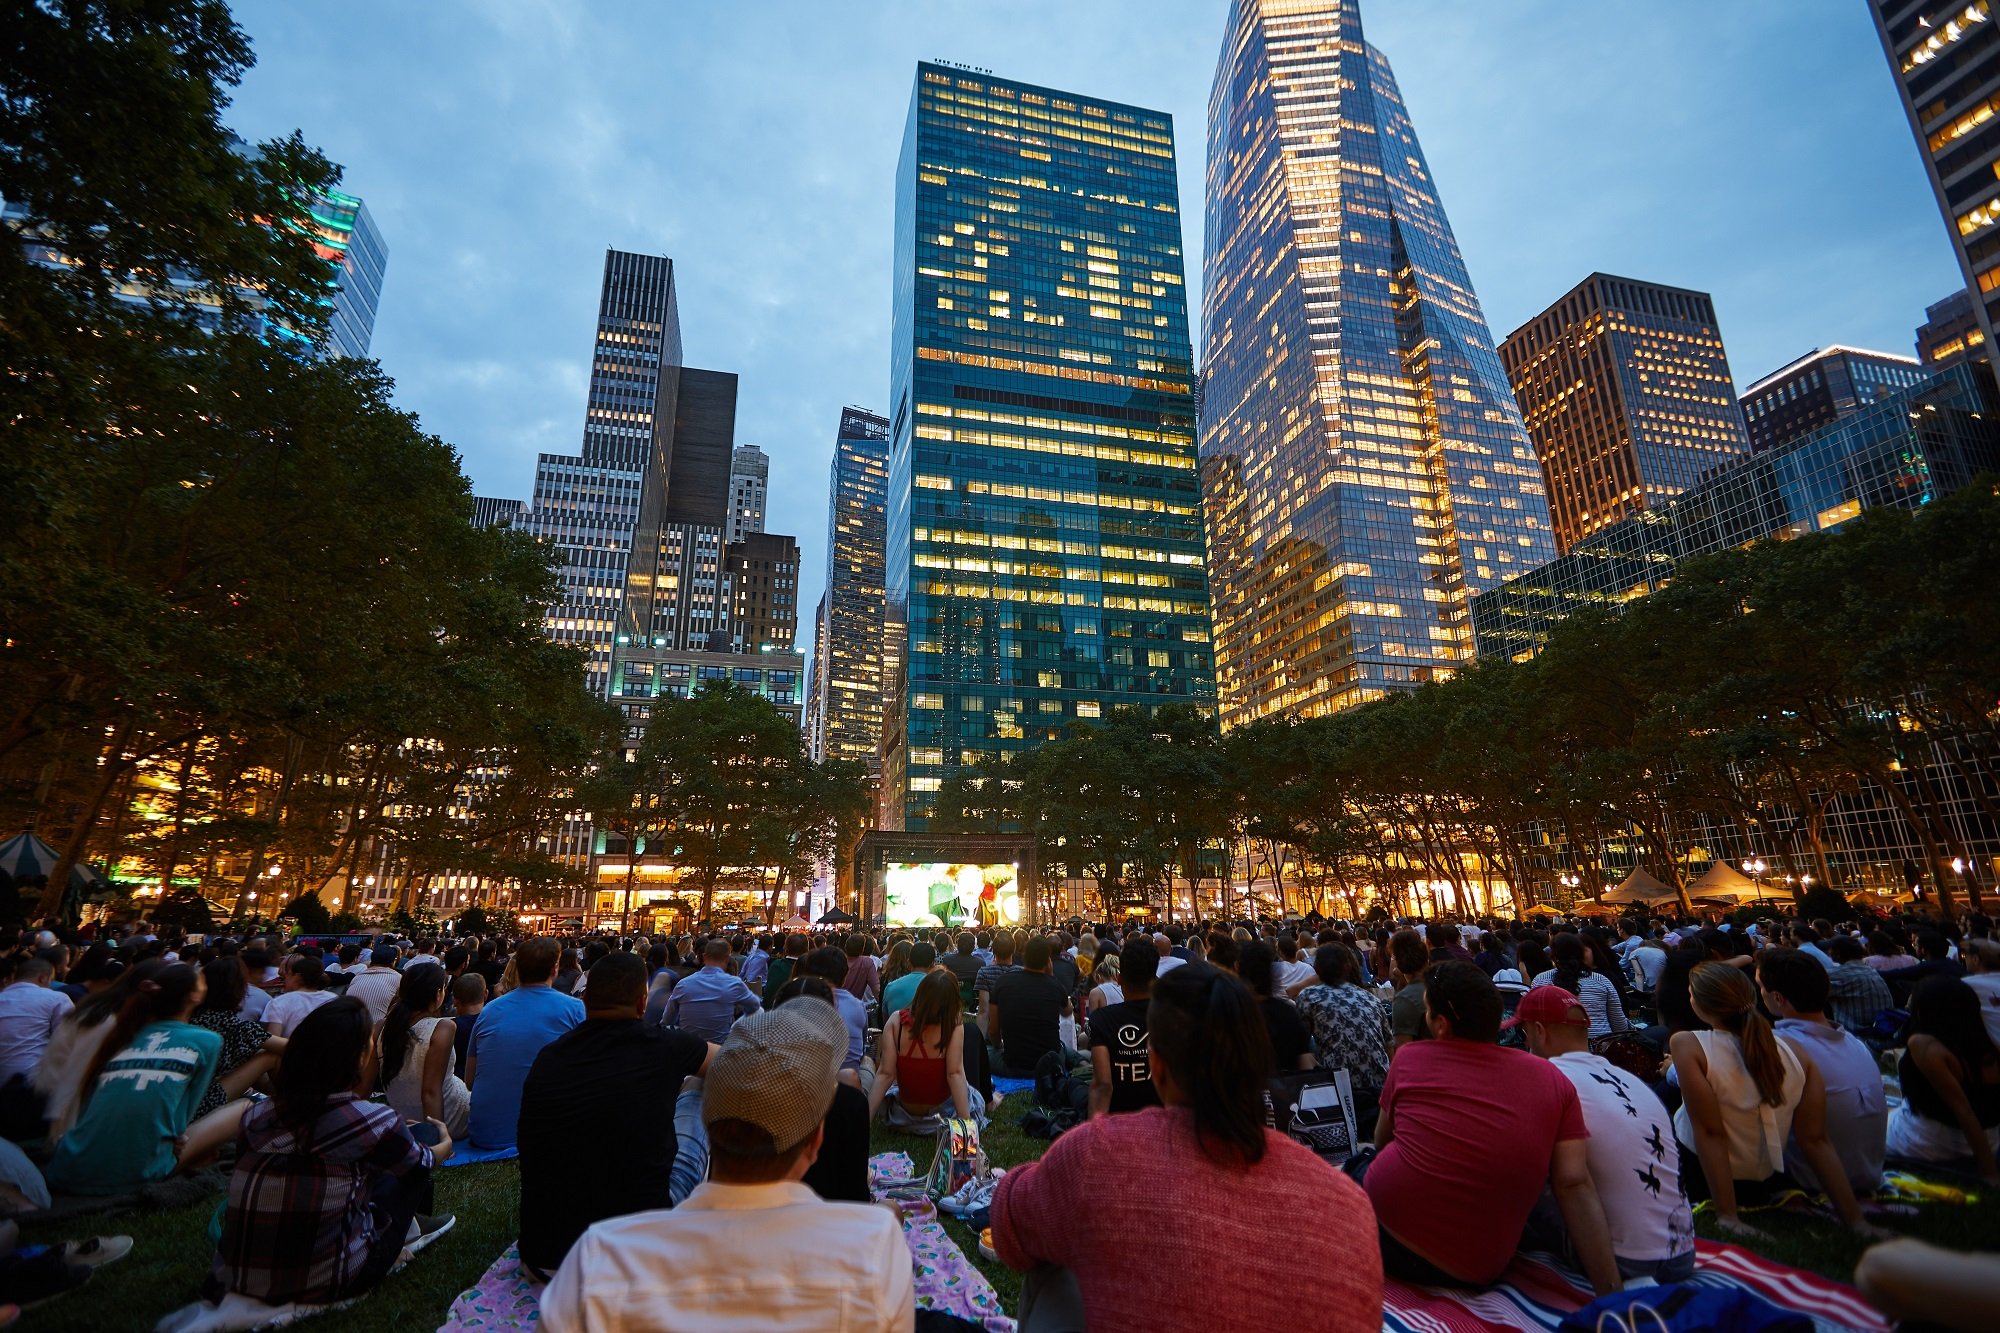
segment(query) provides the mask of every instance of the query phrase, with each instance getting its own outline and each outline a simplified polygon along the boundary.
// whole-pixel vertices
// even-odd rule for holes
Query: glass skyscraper
[[[827,579],[816,622],[815,648],[807,704],[809,746],[814,759],[837,758],[876,767],[881,733],[888,419],[863,409],[846,406],[840,416],[829,482]]]
[[[1540,470],[1387,59],[1365,41],[1355,0],[1234,0],[1209,102],[1202,477],[1212,562],[1219,700],[1225,727],[1271,714],[1331,713],[1448,673],[1473,655],[1467,598],[1554,557]]]
[[[1189,342],[1172,124],[1167,114],[1015,82],[959,66],[920,63],[897,175],[886,570],[883,825],[921,831],[944,777],[984,756],[1029,747],[1119,707],[1211,700],[1213,682]]]

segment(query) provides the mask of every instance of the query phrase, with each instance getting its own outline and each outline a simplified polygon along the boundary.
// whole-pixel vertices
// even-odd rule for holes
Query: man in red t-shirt
[[[1376,1136],[1377,1154],[1358,1165],[1378,1217],[1385,1273],[1420,1284],[1487,1285],[1498,1279],[1517,1250],[1525,1223],[1545,1185],[1552,1189],[1587,1275],[1600,1295],[1621,1287],[1601,1205],[1589,1174],[1585,1146],[1588,1135],[1575,1089],[1560,1072],[1526,1052],[1496,1046],[1503,1005],[1491,980],[1474,964],[1450,961],[1432,964],[1426,979],[1426,1021],[1433,1040],[1410,1043],[1396,1052],[1383,1088]]]

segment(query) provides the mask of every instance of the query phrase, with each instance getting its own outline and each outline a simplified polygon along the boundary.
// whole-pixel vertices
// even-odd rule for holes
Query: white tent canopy
[[[1635,868],[1629,876],[1616,888],[1605,893],[1600,901],[1611,904],[1649,904],[1675,900],[1678,896],[1675,890],[1640,868]]]
[[[1756,883],[1725,860],[1717,859],[1689,887],[1690,898],[1749,900],[1760,897]]]

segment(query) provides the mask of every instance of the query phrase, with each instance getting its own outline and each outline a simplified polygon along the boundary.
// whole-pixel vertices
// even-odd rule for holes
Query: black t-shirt
[[[1151,1080],[1147,1041],[1147,1013],[1149,1001],[1132,1000],[1091,1010],[1088,1026],[1090,1046],[1107,1048],[1111,1074],[1110,1113],[1124,1113],[1160,1105],[1157,1089]]]
[[[698,1073],[708,1053],[705,1041],[676,1029],[650,1031],[639,1018],[586,1021],[542,1049],[523,1084],[517,1136],[520,1174],[520,1255],[524,1262],[545,1273],[553,1273],[582,1232],[599,1220],[669,1206],[669,1174],[678,1147],[672,1116],[683,1078]]]
[[[823,1200],[871,1202],[867,1167],[870,1143],[868,1097],[857,1088],[844,1083],[836,1085],[835,1095],[824,1122],[824,1138],[819,1153],[801,1180]]]
[[[1077,964],[1068,957],[1056,956],[1051,963],[1051,974],[1067,995],[1073,995],[1077,992],[1080,982],[1080,973]]]
[[[1309,1032],[1293,1004],[1277,997],[1265,997],[1259,1002],[1273,1050],[1273,1071],[1279,1073],[1296,1071],[1301,1057],[1311,1051],[1311,1040]]]
[[[1059,1020],[1069,993],[1049,974],[1022,970],[1008,973],[995,987],[990,1000],[999,1006],[1002,1054],[1006,1067],[1025,1076],[1031,1076],[1041,1055],[1060,1048]]]
[[[953,974],[960,984],[962,991],[970,990],[983,963],[975,956],[954,951],[944,956],[943,963]]]

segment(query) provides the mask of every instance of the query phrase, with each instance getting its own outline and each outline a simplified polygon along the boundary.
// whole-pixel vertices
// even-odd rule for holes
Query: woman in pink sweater
[[[1257,1002],[1236,978],[1199,963],[1175,968],[1154,983],[1147,1017],[1150,1072],[1164,1106],[1116,1116],[1100,1116],[1064,1134],[1040,1160],[1006,1173],[991,1205],[993,1244],[1001,1262],[1025,1272],[1022,1331],[1088,1329],[1093,1333],[1211,1333],[1240,1319],[1242,1291],[1284,1290],[1301,1272],[1315,1274],[1316,1299],[1287,1314],[1287,1333],[1373,1333],[1381,1328],[1382,1274],[1372,1209],[1363,1190],[1309,1151],[1265,1127],[1263,1092],[1273,1057]]]

